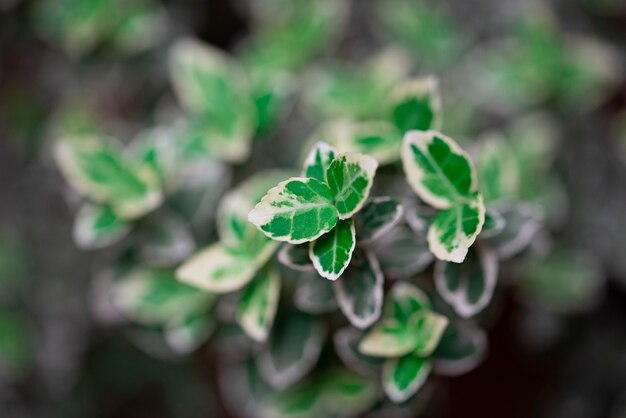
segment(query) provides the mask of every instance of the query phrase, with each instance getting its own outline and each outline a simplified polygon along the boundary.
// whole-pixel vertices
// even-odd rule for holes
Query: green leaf
[[[518,195],[519,181],[519,174],[516,156],[504,137],[497,134],[488,134],[481,137],[479,141],[480,145],[480,149],[477,160],[477,172],[483,194],[486,202],[490,202],[502,199],[514,197]]]
[[[30,329],[30,325],[26,318],[18,312],[5,309],[0,309],[0,368],[4,377],[10,380],[11,378],[20,377],[26,373],[33,360],[33,341],[31,341]]]
[[[604,290],[605,281],[603,277],[599,262],[589,254],[570,250],[560,249],[542,257],[529,258],[520,265],[520,290],[525,300],[532,304],[538,305],[549,311],[564,314],[585,312],[597,305],[600,301]]]
[[[195,350],[201,345],[210,337],[216,326],[214,318],[207,312],[192,313],[182,318],[175,318],[166,325],[165,330],[165,339],[169,347],[177,353],[182,355],[187,354]]]
[[[384,362],[383,358],[364,355],[359,350],[359,344],[362,336],[362,332],[352,327],[346,327],[337,331],[334,336],[334,345],[336,353],[347,367],[363,375],[374,377],[379,376]]]
[[[337,304],[333,287],[331,281],[321,278],[314,269],[312,272],[301,273],[298,278],[298,282],[296,290],[294,294],[294,303],[297,308],[303,312],[317,315],[323,313],[333,311],[337,309]]]
[[[316,271],[309,256],[309,244],[301,244],[295,245],[285,244],[278,253],[278,261],[285,266],[298,271]]]
[[[279,272],[275,267],[268,265],[258,273],[257,277],[247,286],[238,302],[237,309],[237,314],[238,322],[248,335],[255,340],[262,342],[266,340],[272,325],[277,310],[281,284]]]
[[[384,278],[376,259],[372,254],[358,249],[353,255],[351,263],[340,279],[333,283],[339,307],[353,326],[362,329],[369,327],[380,318],[383,302],[383,284]]]
[[[435,349],[448,322],[447,318],[430,310],[431,306],[428,299],[419,288],[404,282],[400,282],[392,288],[385,305],[384,318],[370,329],[359,345],[360,352],[367,355],[386,357],[397,357],[413,352],[423,356],[428,356]]]
[[[400,151],[402,144],[402,134],[394,125],[388,122],[375,120],[371,121],[363,121],[357,122],[349,120],[340,119],[327,122],[318,128],[312,136],[312,140],[317,141],[324,141],[336,148],[338,152],[342,153],[351,152],[366,154],[376,159],[380,165],[396,162],[400,157]]]
[[[326,183],[327,170],[332,161],[336,158],[337,152],[333,147],[324,142],[317,142],[310,151],[305,160],[302,175],[303,177],[314,178],[322,182]]]
[[[385,275],[392,278],[404,279],[408,279],[425,270],[432,262],[434,258],[432,254],[429,250],[425,239],[421,238],[404,225],[400,224],[394,228],[389,232],[371,243],[370,246],[380,263],[381,268]]]
[[[432,366],[431,362],[427,359],[413,354],[409,354],[399,358],[390,359],[386,361],[383,370],[383,387],[388,397],[395,403],[401,403],[405,401],[415,394],[424,383],[430,373]]]
[[[486,249],[472,250],[461,264],[455,263],[438,262],[435,266],[434,278],[437,291],[444,300],[453,307],[454,311],[462,317],[467,318],[474,316],[484,309],[490,303],[497,282],[498,266],[498,260],[495,252]]]
[[[427,237],[430,249],[436,257],[442,260],[458,263],[462,262],[465,258],[469,249],[482,229],[485,217],[485,207],[481,195],[477,193],[474,200],[470,200],[460,204],[458,206],[445,210],[438,215],[430,226]]]
[[[98,249],[106,247],[115,243],[124,238],[128,233],[130,229],[130,224],[120,217],[108,206],[99,206],[85,203],[79,211],[76,216],[73,233],[75,243],[82,249]]]
[[[374,177],[378,164],[375,159],[364,154],[352,153],[345,153],[336,157],[329,166],[326,174],[329,186],[333,196],[335,206],[340,219],[347,219],[360,210],[368,196],[373,184]]]
[[[455,376],[467,373],[473,369],[484,359],[487,349],[487,338],[485,332],[471,323],[458,321],[451,321],[445,331],[437,348],[432,355],[435,360],[435,371],[439,374],[443,374],[449,376]]]
[[[183,39],[176,42],[170,49],[170,74],[178,97],[192,115],[193,123],[197,125],[194,130],[202,133],[202,141],[210,152],[220,158],[230,162],[241,162],[248,156],[251,142],[256,126],[256,113],[247,76],[239,64],[224,53],[195,39]]]
[[[446,209],[457,206],[461,202],[468,200],[473,200],[477,189],[476,175],[469,157],[452,139],[434,131],[423,132],[419,131],[412,131],[405,136],[402,153],[404,169],[408,182],[421,199],[430,205],[438,209]]]
[[[378,400],[378,392],[376,383],[373,380],[364,378],[346,370],[340,369],[328,371],[322,378],[322,384],[324,389],[322,401],[326,409],[340,416],[353,416],[368,411]]]
[[[133,320],[145,324],[163,324],[178,318],[182,318],[191,313],[204,311],[213,304],[214,296],[182,283],[178,282],[171,271],[141,268],[135,268],[123,276],[114,286],[112,290],[112,302],[124,315]]]
[[[126,219],[133,219],[141,216],[159,206],[163,198],[159,185],[158,180],[152,171],[147,166],[132,163],[124,157],[120,144],[112,139],[96,135],[67,138],[56,143],[54,153],[57,164],[72,187],[88,198],[98,203],[110,205],[117,214]]]
[[[387,197],[378,197],[368,199],[361,210],[355,217],[355,226],[359,243],[362,244],[367,244],[376,240],[395,226],[402,217],[404,212],[402,206],[394,199]]]
[[[323,277],[329,280],[337,280],[348,266],[352,257],[352,254],[356,245],[356,232],[352,220],[348,219],[337,222],[337,225],[331,231],[310,243],[309,256],[317,272]]]
[[[278,244],[270,241],[253,254],[237,247],[232,247],[219,243],[214,244],[194,255],[176,270],[176,277],[181,281],[217,294],[232,292],[241,288],[250,282],[260,267],[262,267],[273,254]]]
[[[315,365],[319,357],[324,342],[325,330],[322,323],[312,316],[294,312],[285,315],[279,315],[273,329],[267,346],[257,358],[257,364],[262,377],[276,389],[282,390],[301,380]]]
[[[392,95],[391,102],[392,111],[391,118],[398,129],[403,133],[412,130],[426,131],[432,129],[439,129],[441,124],[441,100],[438,85],[438,80],[434,77],[431,76],[410,80],[398,86]]]
[[[333,194],[327,185],[313,178],[301,178],[295,177],[280,183],[269,191],[248,215],[248,220],[255,225],[270,238],[281,241],[285,241],[296,244],[314,240],[332,229],[337,222],[338,215],[333,203]]]
[[[155,174],[165,189],[170,190],[176,186],[180,180],[179,176],[181,153],[173,130],[162,127],[157,127],[140,132],[131,142],[130,146],[130,150],[135,160],[149,167]]]

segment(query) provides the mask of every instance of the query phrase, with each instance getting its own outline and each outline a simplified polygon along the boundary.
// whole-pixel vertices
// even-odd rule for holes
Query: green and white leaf
[[[525,249],[536,235],[543,223],[542,217],[538,210],[532,205],[523,203],[519,204],[508,204],[504,203],[496,206],[496,208],[504,220],[504,227],[500,232],[494,235],[485,237],[484,241],[487,246],[494,249],[497,255],[500,260],[506,260],[511,258]]]
[[[381,236],[386,233],[398,223],[402,217],[404,212],[402,206],[394,199],[387,197],[376,197],[368,199],[358,214],[354,217],[358,241],[361,244],[367,244],[376,240]]]
[[[273,329],[266,347],[257,358],[257,365],[262,376],[273,387],[278,390],[283,390],[302,379],[316,364],[322,348],[326,333],[323,324],[314,317],[309,315],[293,312],[286,315],[279,315]]]
[[[455,376],[464,374],[472,370],[483,360],[487,353],[487,338],[485,332],[472,323],[457,321],[451,321],[445,331],[437,348],[432,355],[435,362],[435,370],[437,374],[442,374],[448,376]]]
[[[164,332],[165,340],[170,348],[177,353],[183,355],[192,352],[205,342],[212,334],[216,326],[215,320],[210,313],[206,312],[200,313],[193,313],[182,318],[175,318],[166,325]]]
[[[277,247],[277,243],[268,241],[260,251],[252,254],[236,247],[230,247],[220,243],[216,243],[197,253],[179,267],[176,271],[177,280],[217,294],[232,292],[241,288],[250,282],[260,267],[264,265],[272,255]]]
[[[279,241],[285,241],[296,244],[314,240],[331,230],[337,224],[338,214],[333,203],[333,193],[326,184],[312,178],[301,178],[295,177],[280,183],[269,191],[248,215],[248,220],[259,228],[266,236]]]
[[[177,96],[191,113],[195,126],[194,130],[202,135],[202,141],[210,153],[229,162],[241,162],[248,156],[253,135],[256,129],[256,111],[252,98],[248,79],[242,67],[228,55],[197,40],[188,38],[179,40],[171,47],[169,59],[170,73]]]
[[[437,290],[441,297],[452,306],[455,312],[463,318],[469,318],[481,312],[490,302],[497,282],[498,268],[498,259],[496,253],[484,247],[479,250],[472,250],[461,264],[439,261],[435,266],[434,277]]]
[[[391,96],[391,118],[398,129],[403,133],[413,130],[427,131],[433,129],[440,129],[442,120],[441,101],[437,77],[432,76],[428,76],[420,78],[409,80],[396,87]]]
[[[298,271],[315,271],[315,267],[313,265],[309,256],[309,243],[294,245],[286,244],[278,251],[278,261],[285,266]]]
[[[384,362],[383,358],[364,355],[360,352],[358,347],[362,337],[362,332],[352,327],[346,327],[335,332],[333,340],[335,351],[345,365],[349,368],[363,375],[373,377],[379,376]]]
[[[297,279],[297,287],[294,293],[294,304],[302,312],[318,315],[322,313],[330,312],[337,309],[337,303],[334,290],[331,282],[319,276],[318,272],[314,271],[301,273]]]
[[[486,210],[485,219],[482,230],[480,234],[481,239],[493,237],[498,235],[503,232],[506,225],[505,218],[501,215],[499,210],[490,207],[490,208]]]
[[[54,154],[56,162],[67,180],[73,188],[86,197],[98,203],[110,205],[122,218],[133,219],[141,216],[159,206],[163,198],[158,179],[152,170],[144,165],[132,163],[124,156],[120,143],[113,139],[96,135],[84,135],[60,140],[55,145]]]
[[[356,233],[354,225],[351,219],[339,221],[333,229],[316,240],[310,243],[309,252],[309,256],[316,270],[322,277],[333,281],[340,277],[348,266],[352,257],[353,252],[356,246]]]
[[[462,202],[469,200],[474,200],[478,185],[475,172],[467,153],[460,148],[452,139],[435,131],[411,131],[405,134],[402,153],[403,166],[408,183],[423,201],[438,209],[446,209],[457,206]]]
[[[417,341],[408,322],[402,322],[395,318],[385,318],[372,327],[361,341],[359,345],[359,351],[363,354],[371,356],[384,357],[398,357],[412,352],[416,345]]]
[[[458,263],[462,262],[465,258],[469,249],[475,241],[483,226],[485,218],[485,207],[481,195],[476,192],[474,200],[469,200],[459,204],[455,207],[445,210],[437,215],[428,232],[427,238],[430,250],[438,259]]]
[[[131,141],[130,148],[131,154],[135,160],[150,167],[154,172],[158,178],[160,183],[165,190],[171,190],[177,186],[180,180],[180,169],[181,151],[177,142],[174,130],[163,127],[158,127],[142,131]]]
[[[101,206],[85,203],[77,213],[74,225],[73,234],[74,240],[78,247],[82,249],[99,249],[113,244],[124,238],[130,230],[131,225],[119,216],[109,206]]]
[[[262,269],[246,288],[238,302],[237,309],[237,316],[239,324],[252,339],[262,342],[266,340],[268,336],[277,310],[281,284],[280,273],[276,267],[269,265]]]
[[[170,270],[161,270],[141,268],[134,268],[117,281],[111,290],[111,299],[114,306],[127,317],[142,324],[153,325],[164,324],[197,312],[202,312],[209,308],[214,302],[215,297],[211,294],[179,282]]]
[[[482,135],[479,141],[480,146],[477,161],[477,172],[481,187],[481,191],[486,202],[490,202],[498,200],[517,196],[519,185],[519,171],[516,156],[511,147],[507,142],[505,138],[498,134],[492,133]]]
[[[415,313],[410,319],[410,324],[416,343],[414,353],[422,357],[427,357],[431,355],[439,343],[449,321],[447,317],[432,311],[426,310]]]
[[[372,254],[363,250],[356,250],[349,266],[340,279],[333,283],[339,307],[354,327],[364,329],[372,325],[381,316],[383,301],[383,286],[384,278],[377,260]]]
[[[326,177],[328,168],[337,155],[337,151],[330,145],[324,142],[317,142],[312,148],[304,161],[302,175],[303,177],[314,178],[322,182],[326,183],[327,179]]]
[[[322,379],[322,383],[324,388],[322,401],[326,410],[339,416],[354,416],[366,412],[377,402],[379,397],[378,392],[377,383],[371,379],[365,378],[344,369],[337,369],[327,372]]]
[[[415,394],[425,382],[431,371],[432,365],[430,360],[413,354],[408,354],[401,357],[387,360],[383,368],[383,387],[390,400],[395,403],[401,403],[405,401]]]
[[[365,154],[374,158],[382,165],[392,163],[399,160],[402,143],[402,133],[391,123],[384,121],[356,121],[340,119],[324,123],[312,136],[309,142],[325,141],[335,148],[340,153],[352,152]]]
[[[339,155],[333,160],[328,168],[326,175],[328,184],[333,196],[334,203],[338,214],[339,219],[347,219],[360,210],[368,196],[373,184],[374,177],[378,164],[375,159],[364,154],[352,153],[345,153]]]

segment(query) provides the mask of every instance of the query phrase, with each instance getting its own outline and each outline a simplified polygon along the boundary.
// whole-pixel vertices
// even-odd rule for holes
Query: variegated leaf
[[[76,216],[73,233],[75,243],[82,249],[99,249],[113,244],[124,238],[128,233],[130,229],[130,224],[115,213],[110,207],[93,205],[86,203],[79,211]]]
[[[374,241],[387,232],[402,218],[404,212],[402,206],[394,199],[387,197],[378,197],[369,199],[361,210],[355,217],[355,226],[359,243],[366,244]]]
[[[431,371],[432,365],[430,360],[413,354],[408,354],[402,357],[386,360],[383,370],[383,387],[385,392],[392,402],[397,403],[401,403],[405,401],[415,394],[424,383]]]
[[[302,177],[314,178],[322,182],[326,183],[327,170],[332,161],[333,161],[338,153],[332,146],[324,142],[317,142],[309,152],[304,162],[304,167],[302,173]]]
[[[351,219],[340,220],[333,229],[316,240],[310,243],[309,252],[309,256],[317,272],[323,277],[329,280],[337,280],[343,273],[350,263],[351,258],[356,245],[356,234],[354,225]]]
[[[277,186],[269,190],[263,198],[248,215],[248,220],[255,225],[266,235],[274,240],[285,241],[296,244],[314,240],[332,229],[337,222],[338,218],[337,210],[333,204],[333,193],[327,185],[313,178],[300,178],[296,177],[282,182]]]
[[[364,154],[352,153],[345,153],[339,155],[333,160],[328,168],[326,175],[328,184],[333,196],[333,200],[338,214],[339,219],[347,219],[360,210],[368,196],[373,184],[374,177],[378,164],[375,159]]]
[[[438,85],[438,80],[433,76],[430,76],[407,81],[397,87],[391,97],[392,119],[397,128],[403,133],[412,130],[426,131],[432,129],[439,129],[441,124],[441,100]]]
[[[262,269],[246,288],[238,302],[237,309],[237,315],[238,321],[241,326],[248,335],[255,340],[262,342],[266,340],[272,325],[277,310],[281,284],[280,273],[276,267],[269,265]]]

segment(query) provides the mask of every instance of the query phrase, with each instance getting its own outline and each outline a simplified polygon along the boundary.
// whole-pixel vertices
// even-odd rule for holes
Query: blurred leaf
[[[432,366],[430,361],[414,354],[408,354],[402,357],[386,360],[383,371],[383,386],[386,394],[394,403],[402,403],[415,394],[424,383],[430,372]]]
[[[435,77],[425,77],[406,81],[396,87],[392,96],[392,106],[391,118],[398,129],[403,133],[412,130],[419,130],[426,131],[432,129],[439,129],[441,125],[441,99],[439,94],[438,81]]]
[[[363,245],[374,241],[394,227],[402,217],[404,212],[402,206],[394,199],[387,197],[376,197],[368,199],[361,210],[355,217],[355,227],[359,244]]]
[[[32,360],[32,351],[29,325],[20,313],[2,309],[0,312],[0,371],[8,376],[19,376],[26,372]]]
[[[373,250],[380,263],[381,267],[386,276],[394,278],[409,278],[423,271],[430,265],[434,258],[432,254],[429,250],[425,239],[421,239],[404,225],[399,225],[388,233],[379,238],[371,244]]]
[[[361,353],[358,348],[360,342],[363,334],[358,330],[352,327],[346,327],[335,332],[334,339],[334,345],[335,351],[345,365],[349,368],[357,372],[366,376],[378,376],[382,369],[382,365],[385,360],[383,358],[370,356]]]
[[[250,337],[257,341],[262,342],[266,340],[273,323],[277,309],[281,285],[281,278],[278,270],[275,266],[268,265],[257,274],[257,275],[245,289],[238,302],[237,311],[238,322]]]
[[[309,256],[309,244],[307,243],[295,245],[285,244],[278,253],[278,259],[281,264],[292,269],[300,271],[316,271]]]
[[[195,242],[187,224],[180,218],[174,214],[166,213],[163,213],[150,219],[139,227],[134,237],[137,247],[138,255],[143,264],[155,267],[168,267],[176,265],[187,257],[195,250],[196,246]]]
[[[437,348],[433,354],[435,361],[435,371],[439,374],[454,376],[466,373],[473,369],[483,360],[487,353],[487,338],[485,332],[476,326],[470,323],[459,321],[451,321],[445,331]]]
[[[122,239],[129,233],[131,225],[119,216],[109,206],[101,206],[85,203],[76,215],[73,233],[75,242],[81,249],[98,249],[106,247],[115,243]]]
[[[294,303],[297,308],[303,312],[313,314],[319,314],[332,311],[337,308],[337,302],[335,296],[335,292],[330,281],[319,276],[318,272],[314,271],[301,273],[297,280],[298,282],[294,295]]]

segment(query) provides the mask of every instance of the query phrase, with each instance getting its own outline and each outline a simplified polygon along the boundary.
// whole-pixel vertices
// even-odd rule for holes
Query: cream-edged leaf
[[[394,199],[387,197],[377,197],[368,199],[360,211],[355,217],[355,223],[359,244],[367,244],[376,240],[395,226],[402,217],[404,212],[402,206]]]
[[[438,292],[445,301],[452,306],[456,313],[462,317],[467,318],[474,316],[485,308],[491,300],[497,282],[498,266],[498,258],[494,251],[484,248],[477,250],[471,250],[463,263],[448,263],[440,261],[436,264],[434,273],[435,283]]]
[[[349,265],[356,243],[356,234],[354,225],[351,219],[338,221],[333,229],[316,240],[310,243],[309,252],[309,256],[315,268],[320,275],[325,278],[333,281],[338,279]]]
[[[360,210],[369,195],[373,183],[374,177],[378,164],[374,158],[363,154],[355,153],[345,153],[337,156],[329,166],[326,174],[328,185],[332,193],[335,206],[340,219],[347,219]]]
[[[93,205],[88,203],[83,205],[77,214],[74,225],[73,234],[74,240],[78,247],[84,249],[99,249],[113,244],[124,238],[130,230],[130,224],[116,214],[110,207]]]
[[[326,182],[326,172],[329,166],[336,156],[338,154],[334,147],[324,142],[317,142],[312,148],[305,159],[302,174],[303,177],[314,178],[322,182]]]
[[[415,394],[424,383],[429,375],[432,368],[431,360],[413,354],[409,354],[401,357],[387,360],[384,365],[383,370],[383,387],[385,392],[391,401],[395,403],[401,403],[405,401]]]
[[[269,265],[262,269],[246,288],[238,301],[237,310],[237,315],[238,321],[244,330],[252,339],[262,342],[266,340],[272,325],[277,310],[281,284],[280,273],[276,267]]]
[[[266,243],[258,253],[251,254],[236,247],[230,247],[220,243],[214,244],[194,255],[176,270],[176,277],[181,281],[217,294],[232,292],[239,289],[251,281],[258,269],[265,264],[275,251],[278,244],[270,241]]]
[[[433,76],[429,76],[420,78],[409,80],[399,85],[394,91],[391,98],[391,118],[398,129],[403,133],[412,130],[426,131],[432,129],[439,129],[441,124],[441,100],[437,78]]]
[[[288,242],[296,244],[314,240],[332,229],[337,222],[338,218],[337,210],[333,204],[333,194],[327,185],[313,178],[295,177],[280,183],[269,191],[248,215],[248,220],[259,228],[267,236],[275,240]]]

